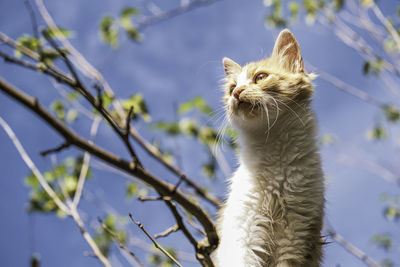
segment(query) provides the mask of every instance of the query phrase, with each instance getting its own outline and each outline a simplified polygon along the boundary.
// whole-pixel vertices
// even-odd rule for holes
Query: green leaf
[[[291,19],[295,20],[296,19],[297,19],[299,11],[299,7],[300,8],[298,3],[293,1],[291,2],[289,2],[288,7],[291,15]]]
[[[112,102],[113,100],[108,94],[104,92],[104,93],[101,94],[101,103],[103,107],[108,108]],[[93,112],[94,114],[98,114],[98,112],[96,108],[93,108]]]
[[[361,4],[366,8],[367,8],[371,7],[374,3],[374,0],[360,0]]]
[[[77,119],[78,115],[78,111],[75,109],[72,109],[68,110],[66,117],[66,121],[69,123],[73,122]]]
[[[106,226],[112,230],[115,229],[115,225],[116,219],[114,216],[109,215],[105,218],[104,222]]]
[[[390,250],[393,246],[391,239],[391,236],[388,234],[376,234],[371,238],[371,242],[375,244],[379,247],[385,250],[386,251]]]
[[[146,102],[144,100],[143,96],[140,94],[137,94],[133,95],[129,98],[123,101],[122,102],[122,106],[125,110],[127,112],[129,111],[130,107],[133,107],[132,119],[136,119],[138,114],[139,115],[147,122],[148,122],[152,119],[151,118],[149,114]]]
[[[144,197],[148,195],[148,190],[145,188],[141,188],[138,193],[139,196]]]
[[[30,266],[33,267],[40,267],[40,257],[37,253],[33,253],[33,255],[31,257],[30,262]]]
[[[63,36],[67,38],[74,37],[74,32],[58,26],[57,27],[59,31]],[[48,28],[45,29],[45,30],[48,35],[53,38],[56,38],[56,34],[55,33],[52,29]]]
[[[387,133],[385,129],[382,126],[378,125],[374,127],[376,128],[369,131],[368,134],[369,139],[374,140],[381,140],[386,138],[387,137]]]
[[[135,183],[129,183],[126,187],[126,197],[130,198],[133,197],[133,196],[138,194],[139,190],[138,185]]]
[[[118,31],[116,30],[116,26],[113,18],[109,16],[104,16],[100,24],[100,33],[103,40],[105,42],[113,47],[114,49],[118,47]]]
[[[171,164],[173,164],[174,160],[174,158],[172,154],[167,152],[162,154],[162,158],[166,161]]]
[[[214,145],[217,139],[217,133],[213,128],[206,126],[201,129],[199,133],[199,140],[205,144],[209,146]]]
[[[398,221],[400,218],[400,208],[395,206],[391,206],[393,205],[386,207],[384,211],[385,218],[389,221]]]
[[[315,17],[318,11],[324,7],[325,5],[324,1],[320,0],[304,0],[303,6],[304,4],[304,8],[306,11],[307,15]]]
[[[400,120],[400,110],[396,107],[393,105],[386,105],[382,107],[382,108],[385,114],[388,121],[392,122],[396,122]]]
[[[395,265],[395,263],[391,260],[386,258],[380,261],[380,266],[385,267],[394,267]]]
[[[366,61],[363,66],[363,74],[365,75],[369,74],[371,67],[371,63],[368,61]]]
[[[215,178],[216,164],[215,160],[211,160],[211,161],[207,163],[202,166],[202,170],[203,174],[210,178]]]
[[[380,59],[377,59],[373,61],[367,61],[364,63],[363,70],[363,74],[366,75],[375,75],[375,76],[379,75],[382,70],[384,66],[384,62]]]
[[[40,58],[40,60],[49,65],[52,65],[54,60],[61,55],[57,52],[58,51],[47,49],[43,49],[45,50],[41,51]]]
[[[73,194],[75,192],[77,185],[77,181],[78,183],[77,177],[71,176],[66,176],[64,179],[64,186],[67,191],[69,194]]]
[[[70,92],[69,94],[68,92],[67,99],[73,101],[71,100],[75,100],[78,99],[81,95],[77,92]]]
[[[128,8],[124,8],[121,13],[121,17],[125,17],[124,18],[130,17],[134,15],[138,15],[139,14],[139,10],[137,8],[127,7]]]
[[[65,119],[65,107],[62,101],[57,100],[52,103],[50,107],[52,110],[60,120],[64,121]]]
[[[186,118],[184,119],[182,119],[179,123],[180,128],[183,133],[189,136],[197,136],[199,132],[198,125],[197,127],[197,123],[195,120],[191,120]]]
[[[212,115],[213,113],[212,109],[207,105],[205,99],[201,97],[196,97],[191,100],[183,103],[178,107],[178,113],[181,114],[193,109],[196,108],[203,113],[207,115]]]
[[[320,144],[325,145],[329,145],[333,144],[337,142],[336,137],[330,134],[323,134],[320,138]]]
[[[170,123],[166,122],[160,122],[152,124],[152,128],[155,129],[165,131],[167,134],[172,135],[177,135],[181,132],[180,129],[179,124],[174,122]]]
[[[35,52],[38,52],[40,46],[42,45],[40,41],[35,37],[33,37],[27,34],[25,34],[19,38],[16,43]],[[21,54],[16,54],[16,56],[19,56]]]
[[[25,178],[24,183],[32,188],[33,190],[37,190],[39,187],[39,182],[36,176],[32,173],[27,177]]]
[[[342,9],[344,5],[344,0],[333,0],[333,6],[336,11],[338,11]]]

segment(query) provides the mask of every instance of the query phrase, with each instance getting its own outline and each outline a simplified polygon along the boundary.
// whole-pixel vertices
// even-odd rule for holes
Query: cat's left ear
[[[272,53],[272,57],[278,60],[284,69],[296,73],[304,72],[304,66],[299,45],[296,39],[292,33],[287,29],[281,31],[277,39]]]
[[[223,60],[223,64],[225,72],[227,76],[234,74],[239,74],[241,71],[241,66],[237,63],[230,59],[226,57],[224,57]]]

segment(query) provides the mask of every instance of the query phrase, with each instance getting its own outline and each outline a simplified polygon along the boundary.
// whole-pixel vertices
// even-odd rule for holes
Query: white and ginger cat
[[[298,266],[311,267],[320,266],[322,254],[322,242],[320,234],[323,222],[324,198],[324,184],[316,138],[317,129],[314,115],[310,105],[313,88],[311,81],[315,75],[305,73],[299,45],[290,30],[283,30],[277,39],[271,57],[242,66],[227,58],[222,59],[226,75],[224,89],[225,93],[224,98],[228,119],[238,132],[240,166],[230,180],[229,196],[221,212],[218,225],[221,241],[216,253],[216,263],[218,267],[267,266],[290,267]]]

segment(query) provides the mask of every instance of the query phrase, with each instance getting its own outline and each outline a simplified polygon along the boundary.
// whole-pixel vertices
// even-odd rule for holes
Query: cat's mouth
[[[258,109],[257,108],[255,105],[249,102],[241,100],[237,100],[235,104],[234,105],[234,110],[236,114],[243,114],[243,115],[252,117],[255,115],[256,115]]]

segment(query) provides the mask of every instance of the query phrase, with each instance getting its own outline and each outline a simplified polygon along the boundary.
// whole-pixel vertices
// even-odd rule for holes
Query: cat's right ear
[[[271,57],[278,59],[278,60],[284,68],[295,73],[304,72],[304,66],[299,45],[296,39],[292,33],[287,29],[281,31],[277,39],[274,47],[273,52]]]
[[[241,71],[241,66],[232,60],[226,57],[224,57],[222,62],[223,62],[224,69],[227,76],[234,74],[239,74]]]

